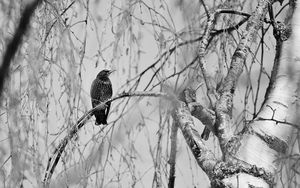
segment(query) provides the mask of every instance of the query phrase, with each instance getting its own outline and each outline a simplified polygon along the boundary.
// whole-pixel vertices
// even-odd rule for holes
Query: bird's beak
[[[117,70],[110,70],[109,73],[109,75],[115,71]]]

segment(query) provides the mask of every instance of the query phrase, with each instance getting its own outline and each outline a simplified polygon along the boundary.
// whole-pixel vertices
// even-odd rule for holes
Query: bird
[[[190,103],[192,103],[197,102],[196,97],[196,90],[193,89],[189,87],[187,88],[179,95],[179,99],[186,103],[188,105]],[[211,132],[208,127],[205,126],[203,131],[201,135],[201,138],[205,140],[208,140],[210,133]],[[206,122],[206,120],[201,120],[204,122]],[[209,109],[208,112],[211,112]]]
[[[110,82],[109,75],[114,71],[105,69],[98,73],[96,79],[92,82],[90,92],[91,99],[92,105],[93,108],[100,104],[100,103],[105,101],[111,98],[113,93],[111,81]],[[107,118],[110,108],[111,103],[107,101],[106,106],[107,106],[105,109],[95,110],[93,114],[96,118],[95,125],[102,125],[100,124],[106,125],[107,123]]]

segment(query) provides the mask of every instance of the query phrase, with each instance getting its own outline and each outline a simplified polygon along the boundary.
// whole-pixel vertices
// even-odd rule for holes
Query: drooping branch
[[[44,43],[46,42],[51,31],[54,26],[58,21],[59,18],[57,18],[51,25],[47,31],[44,38]],[[76,1],[72,1],[59,15],[59,16],[63,16],[67,11],[67,10],[71,8],[75,2]],[[51,6],[53,6],[50,2],[46,1],[45,2]]]
[[[219,9],[211,13],[207,11],[207,14],[209,18],[208,26],[206,28],[205,33],[200,36],[193,39],[177,43],[172,47],[162,53],[157,60],[142,71],[137,75],[128,81],[129,84],[133,82],[133,86],[134,86],[132,90],[136,89],[143,76],[151,69],[155,70],[155,71],[144,90],[146,91],[149,87],[159,72],[173,53],[181,47],[199,42],[202,47],[198,48],[204,52],[205,52],[206,48],[213,38],[220,34],[224,32],[228,32],[229,33],[236,30],[248,20],[249,16],[248,14],[243,12],[233,10]],[[247,17],[243,19],[235,25],[231,27],[223,29],[218,30],[214,30],[214,23],[216,16],[223,13],[230,14],[238,14]],[[192,60],[189,66],[187,66],[182,70],[169,76],[163,80],[153,86],[154,87],[160,83],[176,75],[180,74],[186,70],[190,65],[194,64],[194,59],[199,59],[200,59],[200,63],[203,62],[202,64],[205,68],[206,63],[201,60],[202,57],[198,58],[198,56]],[[207,83],[209,89],[208,89],[210,93],[216,94],[215,89],[213,88],[210,80],[208,80]],[[204,71],[205,80],[208,76],[205,69]],[[163,60],[163,64],[158,63]],[[198,54],[203,54],[202,52]]]
[[[25,35],[28,29],[30,22],[32,16],[35,10],[42,1],[43,0],[36,0],[31,3],[27,5],[21,15],[21,18],[18,26],[13,37],[8,44],[3,56],[2,63],[0,69],[0,98],[1,96],[5,79],[8,75],[10,65],[18,49],[21,45],[23,36]]]
[[[95,110],[104,109],[106,108],[106,103],[108,102],[112,102],[119,99],[127,97],[160,97],[165,98],[169,100],[176,101],[175,97],[168,94],[161,92],[124,92],[108,100],[101,103],[94,108],[85,113],[71,128],[66,136],[61,140],[59,144],[55,149],[48,161],[47,167],[45,173],[43,182],[46,187],[49,185],[51,178],[56,167],[62,154],[64,151],[67,145],[74,137],[77,133],[86,123],[92,116]]]

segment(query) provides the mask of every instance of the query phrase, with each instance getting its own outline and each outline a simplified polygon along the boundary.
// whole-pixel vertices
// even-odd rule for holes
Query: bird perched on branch
[[[97,76],[95,80],[92,83],[90,91],[91,99],[93,108],[100,104],[100,103],[105,101],[111,98],[112,96],[112,85],[109,76],[113,71],[104,69],[105,70],[100,71]],[[107,106],[105,109],[95,110],[93,114],[95,116],[96,120],[95,125],[106,124],[107,124],[107,118],[110,108],[110,102],[107,102],[106,105]]]

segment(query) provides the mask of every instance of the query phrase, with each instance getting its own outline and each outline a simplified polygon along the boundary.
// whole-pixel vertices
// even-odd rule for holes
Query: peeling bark
[[[273,1],[260,0],[255,10],[249,19],[244,33],[238,46],[236,50],[233,55],[229,71],[219,91],[220,93],[220,98],[216,104],[216,121],[217,135],[219,139],[221,148],[225,157],[226,157],[227,153],[227,145],[229,141],[233,138],[233,130],[231,129],[232,123],[231,116],[233,104],[233,96],[236,86],[237,81],[243,70],[244,62],[249,52],[249,48],[253,42],[253,39],[257,34],[267,13],[269,3],[273,4]]]

